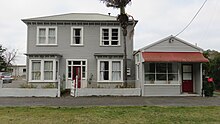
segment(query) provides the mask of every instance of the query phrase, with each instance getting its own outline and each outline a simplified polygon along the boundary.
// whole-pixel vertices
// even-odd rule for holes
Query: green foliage
[[[20,88],[36,88],[38,86],[28,83],[24,83],[20,85]]]
[[[210,50],[208,50],[204,52],[203,55],[207,58],[209,59],[209,63],[204,63],[203,65],[203,69],[204,69],[206,73],[205,75],[210,77],[214,78],[214,82],[216,87],[216,89],[220,89],[220,75],[219,77],[220,73],[220,53],[216,51],[212,50],[212,51]]]
[[[212,82],[204,81],[204,92],[205,96],[212,97],[215,90],[215,86],[214,82]]]
[[[46,85],[41,88],[56,88],[54,84],[52,83],[50,83]]]
[[[0,46],[0,71],[5,71],[7,66],[7,63],[5,62],[5,58],[3,54],[3,53],[7,50],[3,48],[1,44]]]

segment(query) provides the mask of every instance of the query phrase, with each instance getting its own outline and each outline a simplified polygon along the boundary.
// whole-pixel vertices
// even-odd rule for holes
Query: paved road
[[[220,97],[80,97],[76,98],[68,96],[67,97],[55,98],[0,98],[0,106],[53,106],[57,107],[62,106],[68,107],[77,106],[220,106]]]

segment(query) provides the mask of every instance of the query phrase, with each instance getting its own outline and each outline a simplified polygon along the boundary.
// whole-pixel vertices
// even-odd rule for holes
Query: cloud
[[[18,59],[15,63],[21,64],[25,64],[24,56],[21,55],[26,52],[26,46],[27,36],[26,32],[27,28],[25,24],[20,19],[28,18],[44,16],[61,14],[68,13],[86,13],[86,12],[106,14],[110,12],[112,15],[116,15],[119,13],[119,9],[107,8],[104,3],[103,3],[98,0],[30,0],[1,0],[0,29],[0,44],[11,49],[18,49],[20,54]],[[200,0],[132,0],[132,4],[126,7],[127,13],[133,15],[135,19],[139,20],[135,30],[135,36],[134,49],[138,49],[151,43],[159,40],[170,35],[174,35],[183,29],[189,22],[198,10],[204,1]],[[220,11],[220,0],[209,0],[206,4],[202,10],[190,26],[183,33],[179,35],[180,38],[192,43],[193,44],[197,43],[201,47],[205,49],[211,49],[220,50],[220,36],[220,16],[218,12]]]

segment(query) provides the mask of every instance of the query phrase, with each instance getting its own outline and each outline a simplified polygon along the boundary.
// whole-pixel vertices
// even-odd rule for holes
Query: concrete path
[[[0,106],[53,106],[57,107],[62,106],[68,107],[85,106],[220,106],[220,97],[80,97],[76,98],[68,96],[69,97],[53,98],[3,98],[5,97],[0,98]]]

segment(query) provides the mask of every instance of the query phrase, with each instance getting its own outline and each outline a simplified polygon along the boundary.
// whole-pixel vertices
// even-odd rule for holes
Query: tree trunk
[[[124,87],[127,88],[127,54],[126,41],[127,32],[127,28],[126,28],[124,29],[123,30],[124,45]]]

